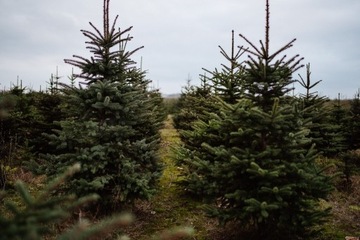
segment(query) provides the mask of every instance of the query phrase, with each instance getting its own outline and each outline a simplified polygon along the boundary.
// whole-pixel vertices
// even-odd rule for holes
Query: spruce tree
[[[343,182],[341,187],[347,191],[352,190],[352,176],[358,172],[360,168],[360,151],[359,153],[360,145],[360,99],[360,95],[358,91],[350,102],[350,108],[347,112],[340,104],[339,100],[335,106],[334,113],[335,119],[341,123],[341,130],[338,130],[342,137],[343,143],[344,144],[342,150],[339,154],[339,159],[342,161],[338,163],[338,166],[343,175]],[[346,151],[344,150],[346,147]]]
[[[360,149],[360,88],[357,93],[354,96],[350,103],[350,114],[347,125],[348,127],[347,144],[349,149],[354,150]]]
[[[45,135],[58,152],[54,154],[43,155],[37,170],[51,177],[57,176],[57,172],[76,162],[80,162],[83,170],[70,180],[65,189],[70,192],[80,195],[84,195],[95,192],[102,197],[101,205],[106,208],[113,206],[122,206],[126,203],[132,203],[137,199],[147,199],[153,195],[156,189],[156,184],[163,170],[158,160],[157,151],[159,147],[160,139],[159,130],[162,125],[163,116],[159,105],[162,100],[157,90],[148,90],[149,80],[145,79],[145,72],[137,67],[131,57],[139,48],[132,51],[127,51],[126,46],[131,37],[127,35],[131,28],[121,31],[115,29],[117,16],[111,28],[109,24],[109,0],[104,0],[104,30],[102,34],[91,22],[94,32],[83,30],[81,31],[89,40],[87,44],[93,56],[89,59],[74,55],[74,59],[66,59],[65,62],[80,68],[81,72],[75,76],[86,81],[78,88],[62,84],[64,92],[68,98],[67,106],[70,112],[68,120],[58,122],[62,129],[52,134]]]
[[[313,146],[309,147],[310,140],[307,136],[309,132],[309,120],[304,119],[301,111],[295,100],[289,99],[286,95],[291,89],[290,85],[295,81],[292,77],[293,72],[302,66],[297,55],[289,59],[278,56],[293,45],[294,40],[284,46],[273,54],[269,53],[269,6],[267,1],[266,41],[258,48],[244,37],[240,35],[250,46],[246,51],[249,55],[248,59],[244,61],[244,96],[235,103],[228,103],[218,98],[219,111],[208,115],[212,117],[206,121],[198,121],[194,123],[193,131],[187,131],[189,142],[195,142],[194,146],[185,145],[178,150],[178,158],[183,167],[185,178],[183,182],[186,188],[202,196],[211,203],[206,209],[210,215],[216,217],[222,222],[239,221],[242,226],[251,226],[255,229],[248,238],[252,239],[297,239],[303,237],[309,237],[311,227],[319,224],[329,212],[319,208],[319,199],[326,198],[331,189],[330,178],[323,173],[324,169],[319,169],[315,162],[318,154]]]
[[[334,131],[336,134],[335,144],[332,149],[333,155],[337,155],[342,152],[343,152],[349,149],[348,148],[346,141],[347,137],[348,127],[347,122],[349,118],[349,111],[343,106],[340,94],[339,92],[337,99],[333,101],[331,115],[331,124],[333,125]]]
[[[348,150],[348,151],[340,153],[338,157],[341,161],[338,165],[339,170],[342,172],[343,181],[341,183],[342,185],[340,189],[350,192],[352,191],[354,186],[352,176],[358,174],[360,169],[360,150]]]
[[[250,99],[267,111],[271,110],[275,98],[278,98],[282,101],[286,101],[285,95],[294,89],[290,86],[297,80],[292,79],[292,74],[303,66],[301,62],[304,58],[299,58],[298,54],[288,59],[286,55],[278,56],[291,47],[296,40],[294,39],[275,52],[271,54],[269,50],[269,45],[270,41],[269,36],[269,18],[270,14],[268,1],[266,1],[267,10],[266,15],[265,42],[260,40],[260,48],[257,47],[242,34],[239,35],[251,47],[244,50],[248,53],[248,60],[245,60],[246,70],[246,74],[244,82],[245,95]]]
[[[180,133],[181,138],[184,144],[189,140],[186,131],[193,129],[193,123],[198,120],[204,121],[206,122],[209,117],[209,113],[214,113],[218,111],[215,96],[219,97],[229,103],[236,103],[243,93],[242,89],[244,73],[244,68],[238,61],[244,52],[242,48],[235,52],[234,31],[232,31],[231,49],[231,53],[229,54],[219,45],[221,55],[227,60],[228,64],[221,64],[221,70],[216,69],[211,71],[204,68],[205,74],[201,75],[201,86],[199,87],[189,85],[186,87],[179,100],[178,107],[181,110],[175,114],[174,119],[175,129],[182,130]],[[207,77],[206,72],[211,75]]]
[[[232,32],[231,49],[231,53],[229,54],[219,45],[221,55],[229,62],[229,66],[226,64],[221,64],[222,68],[220,72],[217,68],[213,71],[211,71],[204,69],[206,72],[210,73],[210,76],[208,82],[212,84],[214,91],[216,95],[222,98],[225,102],[232,103],[236,103],[239,99],[243,93],[244,75],[244,67],[239,61],[240,57],[245,53],[244,49],[241,47],[235,52],[234,30]]]
[[[336,150],[339,144],[339,140],[342,138],[337,133],[340,126],[331,122],[331,110],[328,103],[329,99],[326,97],[319,96],[316,92],[312,92],[312,89],[319,84],[323,80],[316,81],[314,84],[311,80],[311,75],[310,64],[306,64],[306,80],[299,74],[300,80],[297,80],[304,89],[305,87],[306,93],[304,94],[300,94],[300,106],[303,112],[303,118],[312,120],[309,125],[310,132],[308,136],[311,140],[311,144],[314,143],[316,144],[316,149],[320,151],[323,155],[329,157],[334,156],[338,153]]]
[[[0,239],[13,239],[36,240],[55,235],[55,226],[59,226],[65,219],[71,219],[72,213],[88,203],[95,201],[99,198],[97,195],[90,195],[78,198],[74,195],[65,195],[61,196],[54,194],[58,191],[60,186],[66,182],[71,177],[80,170],[80,165],[76,164],[69,168],[41,190],[37,196],[31,194],[27,185],[20,181],[15,184],[15,188],[21,202],[14,202],[6,200],[6,194],[0,195],[0,200],[4,202],[4,207],[1,208],[0,215]],[[69,240],[72,239],[93,239],[98,236],[103,236],[113,231],[118,231],[119,227],[128,225],[133,217],[124,215],[113,216],[94,225],[89,224],[85,219],[80,219],[80,221],[65,232],[58,234],[57,239]]]
[[[205,121],[206,117],[205,111],[206,112],[215,110],[213,106],[212,95],[213,95],[211,87],[207,81],[207,79],[204,75],[201,80],[201,86],[191,85],[190,80],[185,88],[184,87],[179,99],[176,107],[178,110],[174,115],[173,119],[174,121],[174,126],[179,132],[192,129],[193,122],[194,122],[200,119]]]
[[[24,165],[22,163],[41,152],[45,152],[49,151],[48,142],[40,137],[42,132],[50,132],[58,127],[52,121],[61,120],[63,116],[59,111],[62,100],[62,96],[58,95],[51,95],[46,93],[40,92],[27,91],[16,86],[9,91],[1,94],[0,99],[0,185],[0,189],[4,189],[11,186],[11,183],[6,181],[7,172],[11,169],[19,165]],[[6,186],[6,182],[10,184]]]

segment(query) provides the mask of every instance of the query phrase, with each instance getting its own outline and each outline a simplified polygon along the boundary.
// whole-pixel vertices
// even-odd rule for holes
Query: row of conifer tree
[[[258,47],[240,34],[246,46],[236,49],[234,31],[232,35],[231,53],[219,47],[227,63],[203,76],[202,86],[187,86],[179,99],[174,114],[174,123],[181,136],[181,144],[174,152],[176,162],[181,168],[183,177],[180,183],[185,189],[206,202],[206,211],[223,223],[235,221],[248,230],[250,239],[307,239],[318,230],[317,226],[329,215],[329,209],[322,209],[319,205],[319,199],[326,199],[333,189],[333,177],[327,174],[328,165],[316,163],[320,157],[340,157],[344,158],[343,172],[349,185],[351,181],[350,177],[358,163],[355,150],[360,148],[360,102],[359,93],[350,103],[350,107],[344,107],[341,100],[332,102],[312,91],[321,81],[311,82],[310,65],[306,65],[306,77],[294,78],[295,72],[304,67],[300,56],[286,57],[284,52],[294,45],[294,39],[275,52],[269,51],[269,6],[267,1],[265,40]],[[25,89],[15,87],[6,93],[2,93],[0,102],[1,146],[0,187],[4,190],[16,188],[25,207],[23,211],[12,203],[5,204],[12,218],[0,213],[1,239],[38,239],[46,234],[47,224],[69,216],[69,212],[100,197],[96,204],[89,205],[105,212],[131,207],[137,199],[148,199],[156,193],[157,183],[164,167],[159,160],[160,136],[159,131],[166,116],[163,99],[158,90],[151,89],[145,71],[137,67],[131,56],[141,48],[129,51],[125,47],[130,39],[130,28],[121,31],[115,28],[117,17],[111,25],[109,19],[109,0],[104,0],[104,28],[102,32],[91,23],[92,31],[82,30],[92,55],[89,59],[76,55],[64,61],[82,71],[70,78],[79,80],[79,86],[60,83],[48,93],[36,92],[25,93]],[[39,196],[33,197],[25,185],[12,182],[8,173],[18,164],[39,175],[46,175],[50,182]],[[130,221],[128,217],[117,216],[92,227],[76,226],[58,239],[86,239],[94,234],[103,234]],[[292,95],[295,80],[299,82],[306,92],[298,96]]]

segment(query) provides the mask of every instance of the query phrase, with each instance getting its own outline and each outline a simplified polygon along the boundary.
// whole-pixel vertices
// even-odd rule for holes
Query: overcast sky
[[[145,46],[132,57],[137,63],[143,58],[143,69],[147,70],[147,77],[153,81],[153,85],[160,88],[161,92],[168,94],[180,92],[189,77],[195,85],[199,83],[199,74],[203,73],[202,67],[211,70],[226,62],[219,52],[218,44],[226,50],[231,50],[231,30],[244,35],[258,46],[259,39],[264,39],[265,11],[265,0],[110,0],[110,15],[112,19],[119,14],[117,27],[124,29],[133,25],[131,34],[134,38],[128,46],[130,50],[140,46]],[[62,81],[67,83],[72,67],[64,63],[63,59],[70,58],[75,54],[88,57],[85,42],[86,38],[81,34],[80,29],[91,30],[89,21],[102,29],[103,0],[0,0],[0,85],[2,89],[17,81],[17,76],[23,81],[23,85],[34,90],[44,89],[51,73],[55,73],[57,66]],[[292,48],[285,52],[289,57],[298,54],[305,58],[303,63],[311,63],[313,81],[324,80],[316,89],[320,94],[335,98],[339,92],[343,97],[352,98],[360,86],[360,0],[270,0],[270,50],[274,52],[294,38],[298,38]],[[239,37],[235,37],[236,45],[248,45]],[[294,75],[300,74],[305,77],[305,67]],[[298,87],[299,93],[304,90]]]

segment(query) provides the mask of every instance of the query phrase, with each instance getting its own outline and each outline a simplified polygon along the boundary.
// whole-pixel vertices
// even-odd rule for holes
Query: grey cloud
[[[148,77],[166,93],[180,92],[180,88],[185,85],[189,74],[196,84],[203,67],[210,70],[220,66],[225,61],[219,53],[218,44],[230,50],[230,33],[233,28],[236,34],[242,33],[255,43],[264,38],[265,7],[263,1],[213,0],[151,0],[118,1],[112,0],[111,5],[111,16],[119,15],[118,26],[122,28],[134,26],[131,32],[134,38],[128,47],[133,48],[144,45],[146,47],[134,55],[134,59],[139,62],[143,57],[143,67],[148,70]],[[102,1],[74,0],[53,1],[45,0],[22,1],[18,0],[0,0],[0,80],[3,85],[20,73],[32,86],[43,85],[57,65],[62,75],[70,75],[71,67],[63,63],[63,58],[69,58],[74,54],[85,56],[89,54],[85,48],[85,38],[80,34],[80,29],[90,30],[89,20],[102,29]],[[360,21],[357,15],[360,10],[360,2],[356,0],[347,0],[346,3],[335,0],[320,0],[316,1],[306,0],[272,0],[271,5],[271,49],[275,51],[293,38],[297,38],[293,48],[286,52],[288,56],[299,53],[305,58],[304,63],[311,62],[314,80],[323,79],[323,83],[318,90],[324,94],[333,97],[340,91],[350,98],[359,86],[360,65],[359,61],[360,51],[357,45],[360,39]],[[237,36],[236,45],[247,44]],[[303,74],[305,69],[298,72]]]

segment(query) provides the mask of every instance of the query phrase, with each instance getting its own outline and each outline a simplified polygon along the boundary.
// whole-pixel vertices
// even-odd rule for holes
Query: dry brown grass
[[[355,236],[360,235],[360,176],[353,176],[351,179],[353,184],[351,185],[353,186],[350,192],[334,192],[331,196],[329,200],[329,205],[331,205],[333,217],[332,216],[331,223],[336,226],[340,228],[348,235],[353,235]]]

